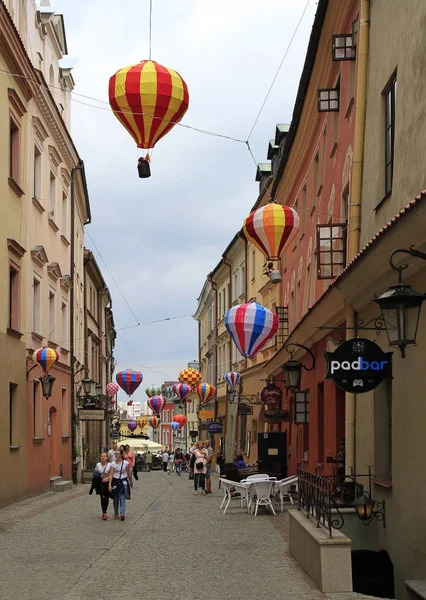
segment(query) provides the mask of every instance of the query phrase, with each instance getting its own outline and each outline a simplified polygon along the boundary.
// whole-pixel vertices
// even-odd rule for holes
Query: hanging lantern
[[[131,369],[127,369],[127,370],[119,372],[116,376],[116,380],[119,386],[130,396],[134,393],[141,383],[143,379],[142,373]]]
[[[55,349],[48,347],[43,347],[33,352],[33,360],[39,364],[42,368],[45,373],[47,374],[49,370],[59,359],[59,353]]]
[[[188,384],[192,389],[195,389],[197,385],[201,382],[202,376],[199,370],[189,367],[182,370],[179,374],[178,378],[180,382]]]
[[[167,399],[160,395],[156,395],[148,399],[147,404],[150,409],[157,415],[159,415],[163,409],[167,401],[165,400]]]
[[[186,424],[187,420],[187,418],[185,415],[181,414],[177,414],[177,415],[173,417],[173,421],[179,424],[180,427],[182,427]]]
[[[161,388],[155,385],[150,385],[152,386],[147,387],[145,391],[146,395],[149,397],[151,397],[155,395],[160,395],[161,393]]]
[[[202,404],[206,403],[211,398],[216,394],[216,388],[213,386],[207,383],[202,383],[197,386],[197,393]]]
[[[115,382],[111,382],[107,384],[106,389],[107,395],[111,398],[115,396],[118,392],[119,391],[119,387]]]
[[[241,374],[237,372],[233,372],[226,373],[225,376],[225,380],[228,385],[228,391],[233,392],[239,383],[241,379]]]
[[[241,354],[246,358],[255,356],[277,332],[279,324],[278,316],[267,308],[260,305],[255,302],[235,306],[227,310],[225,317],[225,325],[231,337]]]

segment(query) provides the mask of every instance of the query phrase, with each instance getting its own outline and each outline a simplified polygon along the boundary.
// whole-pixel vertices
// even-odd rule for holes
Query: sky
[[[257,198],[256,166],[245,144],[204,134],[177,126],[159,142],[152,154],[151,179],[138,179],[136,166],[138,151],[133,140],[107,106],[109,78],[119,69],[149,57],[149,0],[50,0],[53,8],[64,15],[69,56],[78,59],[72,73],[76,83],[75,92],[103,101],[99,102],[75,95],[71,104],[71,132],[86,169],[93,222],[86,227],[86,246],[93,251],[112,295],[115,324],[118,331],[115,351],[116,371],[133,368],[143,372],[144,380],[133,401],[145,401],[144,390],[147,385],[177,378],[179,371],[198,356],[198,324],[192,319],[206,276],[218,263],[224,250],[241,225]],[[179,72],[189,86],[190,104],[182,124],[246,140],[306,5],[306,0],[214,0],[153,0],[152,27],[152,59]],[[250,140],[256,162],[265,162],[269,140],[274,137],[276,123],[290,123],[317,2],[311,0]]]

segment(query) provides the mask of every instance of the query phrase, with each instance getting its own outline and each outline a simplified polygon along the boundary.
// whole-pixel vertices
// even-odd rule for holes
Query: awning
[[[149,439],[147,440],[139,438],[132,439],[128,437],[124,444],[128,444],[132,449],[137,449],[142,451],[149,450],[162,450],[164,446],[160,444]]]

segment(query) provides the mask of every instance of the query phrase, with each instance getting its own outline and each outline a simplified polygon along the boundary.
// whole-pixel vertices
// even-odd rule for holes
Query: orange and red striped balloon
[[[139,148],[150,149],[182,119],[188,108],[189,100],[187,85],[180,75],[175,71],[150,60],[145,60],[141,63],[120,69],[109,80],[109,101],[115,115],[133,138]]]
[[[295,210],[291,207],[274,203],[268,203],[268,204],[252,212],[244,221],[243,226],[243,230],[248,240],[255,245],[266,258],[271,259],[278,259],[285,245],[298,230],[300,221],[299,216]]]

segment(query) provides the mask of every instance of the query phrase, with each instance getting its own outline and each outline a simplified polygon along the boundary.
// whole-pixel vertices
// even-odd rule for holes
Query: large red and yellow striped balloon
[[[266,258],[271,259],[275,259],[279,258],[285,245],[298,230],[300,221],[299,216],[293,208],[274,203],[268,203],[268,204],[252,212],[244,221],[243,226],[243,230],[248,240],[255,245]]]
[[[145,60],[140,63],[121,69],[110,78],[109,85],[109,101],[115,115],[133,138],[139,148],[150,149],[182,119],[188,108],[189,100],[187,85],[180,75],[175,71],[150,60]]]

